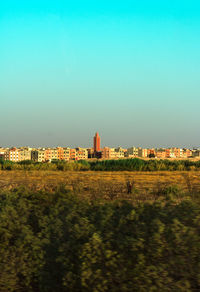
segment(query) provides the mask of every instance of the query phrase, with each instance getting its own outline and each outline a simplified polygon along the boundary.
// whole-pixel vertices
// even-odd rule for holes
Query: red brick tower
[[[98,133],[99,132],[97,132],[94,137],[93,142],[94,140],[94,145],[93,143],[94,147],[94,152],[100,152],[100,137]]]

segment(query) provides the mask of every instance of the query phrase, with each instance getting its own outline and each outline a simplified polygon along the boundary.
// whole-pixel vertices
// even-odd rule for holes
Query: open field
[[[75,191],[81,195],[94,196],[98,195],[103,197],[114,198],[120,197],[127,198],[127,181],[134,182],[134,191],[135,195],[140,194],[138,197],[142,198],[144,196],[152,199],[156,193],[167,187],[176,185],[181,191],[188,192],[200,192],[200,172],[198,171],[183,172],[179,171],[145,172],[99,172],[95,171],[79,172],[71,171],[73,172],[51,171],[0,171],[0,186],[1,190],[9,190],[21,186],[25,186],[35,191],[42,190],[54,191],[59,185],[65,185],[66,188]]]

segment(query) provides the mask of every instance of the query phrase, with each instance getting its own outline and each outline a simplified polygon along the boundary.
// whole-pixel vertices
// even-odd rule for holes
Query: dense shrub
[[[6,161],[0,160],[0,169],[5,170],[43,170],[78,171],[85,171],[89,170],[100,171],[189,171],[200,170],[200,161],[178,160],[155,160],[157,159],[149,160],[144,160],[137,158],[132,159],[106,160],[87,161],[83,160],[77,161],[70,161],[70,162],[55,160],[50,163],[47,162],[45,163],[34,162],[29,160],[15,163],[10,161]]]
[[[200,161],[194,162],[196,161],[182,160],[155,160],[157,159],[149,160],[144,160],[136,158],[132,159],[128,159],[112,160],[107,160],[90,162],[91,168],[91,170],[110,171],[164,171],[183,171],[196,170],[200,170]]]
[[[187,200],[178,204],[170,200],[165,203],[141,204],[135,206],[127,201],[116,201],[112,202],[80,200],[74,195],[62,188],[52,195],[45,192],[33,193],[22,188],[0,195],[0,291],[86,291],[200,291],[200,203]],[[177,187],[166,188],[166,194],[172,194],[177,195]]]

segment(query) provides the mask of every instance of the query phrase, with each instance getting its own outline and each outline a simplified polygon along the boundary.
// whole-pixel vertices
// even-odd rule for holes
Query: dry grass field
[[[20,186],[24,186],[34,191],[45,190],[54,192],[59,185],[64,185],[66,189],[70,189],[83,196],[95,197],[102,197],[110,199],[119,198],[128,198],[131,196],[127,194],[127,181],[134,182],[133,195],[135,199],[142,200],[154,200],[159,192],[163,189],[167,187],[176,185],[182,191],[191,193],[192,192],[200,193],[200,172],[195,171],[183,172],[176,171],[172,172],[167,171],[157,172],[97,172],[88,171],[86,172],[73,172],[51,171],[0,171],[0,187],[1,191],[14,189]]]

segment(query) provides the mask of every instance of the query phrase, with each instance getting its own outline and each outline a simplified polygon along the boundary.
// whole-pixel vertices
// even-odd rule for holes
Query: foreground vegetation
[[[184,160],[168,160],[170,159],[162,160],[151,159],[149,160],[144,160],[136,158],[132,159],[106,160],[86,161],[82,160],[78,161],[67,162],[55,160],[50,163],[44,163],[29,161],[22,161],[16,163],[9,161],[0,160],[0,170],[49,170],[72,171],[86,171],[90,170],[95,171],[181,171],[200,170],[200,161]]]
[[[92,199],[84,198],[76,191],[68,191],[63,185],[52,193],[43,191],[35,192],[22,188],[1,192],[0,200],[0,291],[89,291],[200,291],[200,193],[181,193],[175,186],[169,186],[156,195],[156,200],[152,203],[135,203],[134,198],[135,194],[130,194],[130,200],[118,199],[102,199],[98,196]],[[163,198],[159,202],[159,195]]]

